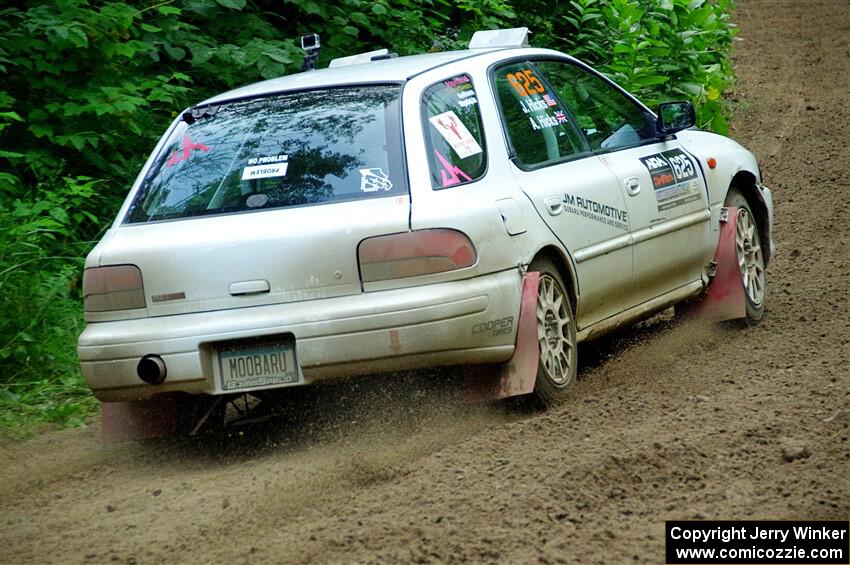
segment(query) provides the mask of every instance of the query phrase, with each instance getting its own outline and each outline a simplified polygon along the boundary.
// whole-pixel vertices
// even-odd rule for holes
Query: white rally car
[[[174,121],[153,151],[109,230],[87,258],[84,283],[86,327],[77,346],[82,369],[96,397],[109,403],[148,399],[163,393],[212,396],[251,393],[397,369],[509,362],[524,344],[533,348],[531,389],[545,402],[557,402],[576,375],[577,343],[711,290],[726,217],[732,209],[732,266],[744,316],[754,322],[764,314],[765,268],[771,249],[772,201],[753,155],[731,139],[695,129],[693,107],[685,102],[663,104],[657,113],[582,62],[556,51],[527,47],[526,29],[477,32],[467,50],[397,58],[382,51],[334,60],[328,69],[313,70],[236,89],[189,108]],[[522,305],[526,289],[533,289],[531,303]],[[523,336],[521,318],[532,330]]]

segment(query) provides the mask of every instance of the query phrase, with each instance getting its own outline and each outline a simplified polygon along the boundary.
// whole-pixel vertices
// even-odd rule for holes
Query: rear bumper
[[[510,270],[467,280],[312,301],[189,314],[89,324],[79,339],[77,349],[83,374],[99,400],[112,402],[144,399],[163,392],[183,391],[192,394],[224,394],[216,375],[216,347],[219,342],[287,334],[295,337],[296,353],[303,384],[373,372],[453,364],[499,362],[507,360],[513,353],[520,302],[522,278],[518,270]],[[146,354],[160,355],[167,365],[167,379],[160,385],[150,385],[139,379],[136,368],[140,359]],[[486,323],[511,318],[508,332],[503,322],[498,330],[489,330]]]

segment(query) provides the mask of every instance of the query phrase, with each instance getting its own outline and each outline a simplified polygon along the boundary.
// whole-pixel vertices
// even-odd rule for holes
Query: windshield
[[[171,134],[163,152],[158,156],[128,212],[126,224],[332,202],[404,193],[398,101],[401,87],[397,85],[373,85],[293,93],[235,102],[194,112],[197,118],[190,124],[183,120]]]

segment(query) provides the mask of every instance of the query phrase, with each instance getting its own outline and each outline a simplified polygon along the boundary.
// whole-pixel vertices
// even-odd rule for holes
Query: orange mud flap
[[[523,279],[520,310],[514,355],[505,363],[493,365],[480,365],[470,366],[465,369],[465,401],[469,403],[487,402],[514,396],[524,395],[533,392],[539,361],[539,350],[536,313],[539,272],[527,272]]]
[[[688,315],[715,322],[746,318],[746,296],[738,260],[736,245],[737,207],[726,207],[721,210],[719,241],[713,262],[714,274],[710,281],[705,294]]]
[[[175,394],[163,394],[147,400],[124,402],[104,402],[101,406],[102,436],[104,442],[109,443],[169,436],[177,433],[181,404],[180,399]]]

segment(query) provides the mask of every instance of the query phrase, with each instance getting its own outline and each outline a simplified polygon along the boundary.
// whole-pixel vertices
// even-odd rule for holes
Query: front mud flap
[[[147,400],[124,402],[104,402],[101,406],[102,438],[105,443],[110,443],[170,436],[177,432],[181,405],[176,395],[170,394],[163,394]]]
[[[717,322],[728,320],[746,318],[746,295],[738,260],[736,245],[736,231],[738,211],[738,207],[726,207],[725,216],[721,216],[720,231],[720,236],[713,263],[715,267],[715,272],[702,299],[693,309],[690,314],[701,319]]]
[[[539,361],[539,348],[537,330],[537,294],[539,283],[539,272],[527,272],[523,279],[519,319],[514,353],[510,360],[502,364],[469,366],[464,370],[465,401],[469,403],[489,402],[513,396],[524,395],[533,392]]]

